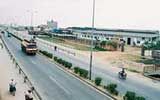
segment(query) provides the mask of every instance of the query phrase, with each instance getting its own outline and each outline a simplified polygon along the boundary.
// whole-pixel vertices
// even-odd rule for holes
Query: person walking
[[[27,90],[29,91],[25,92],[25,100],[33,100],[33,95],[31,90]]]
[[[9,84],[9,91],[14,97],[15,95],[16,89],[16,85],[17,83],[13,80],[15,79],[11,79],[10,83]]]

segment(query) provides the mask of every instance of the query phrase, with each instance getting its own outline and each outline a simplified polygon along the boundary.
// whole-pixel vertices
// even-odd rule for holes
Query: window
[[[106,38],[106,40],[109,40],[109,38]]]
[[[138,44],[140,44],[140,41],[137,41]]]
[[[142,37],[142,40],[145,40],[145,37]]]

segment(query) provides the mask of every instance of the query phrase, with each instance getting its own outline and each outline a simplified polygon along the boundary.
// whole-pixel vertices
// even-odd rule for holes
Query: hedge
[[[98,86],[102,85],[101,84],[102,78],[100,77],[96,77],[95,80],[95,84]]]
[[[77,75],[79,71],[79,67],[74,67],[74,71]]]
[[[55,55],[54,60],[57,61],[58,57],[57,58]]]
[[[48,57],[51,58],[53,57],[53,54],[46,51],[39,50],[39,52]]]
[[[103,87],[110,93],[114,95],[118,95],[119,92],[116,90],[117,86],[117,84],[114,84],[112,83],[106,86]]]
[[[145,98],[140,96],[136,97],[136,100],[145,100]]]
[[[123,99],[126,100],[145,100],[145,98],[141,96],[136,96],[136,93],[135,92],[127,91],[125,95],[124,97],[123,95]]]
[[[109,40],[111,41],[107,41],[106,45],[109,45],[116,49],[118,44],[117,42],[113,41]]]
[[[69,69],[71,69],[72,65],[73,64],[62,59],[55,56],[54,59],[54,60],[65,67]]]
[[[127,91],[124,97],[122,98],[125,100],[136,100],[136,93],[135,92]]]
[[[74,71],[75,73],[80,75],[80,76],[84,78],[88,78],[88,71],[84,69],[78,67],[74,67]]]

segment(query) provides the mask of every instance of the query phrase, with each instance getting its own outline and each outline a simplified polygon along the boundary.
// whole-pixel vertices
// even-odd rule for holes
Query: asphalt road
[[[92,75],[94,80],[95,76],[99,76],[103,78],[103,82],[104,84],[113,83],[117,83],[118,85],[118,90],[123,94],[127,91],[133,91],[140,95],[144,96],[147,100],[159,100],[160,96],[159,94],[160,92],[160,82],[158,81],[152,80],[145,77],[141,75],[135,74],[137,73],[127,72],[127,80],[120,80],[118,77],[118,72],[121,70],[118,68],[109,67],[109,65],[105,65],[96,61],[93,58],[93,71]],[[45,45],[42,43],[38,43],[40,49],[45,50],[52,53],[57,56],[62,58],[68,61],[73,63],[76,66],[78,66],[88,70],[89,66],[89,58],[81,56],[75,56],[68,54],[65,52],[60,51],[54,52],[54,48],[52,48],[49,46]],[[104,67],[99,67],[102,66]]]
[[[82,83],[82,82],[75,78],[71,75],[66,73],[58,68],[57,65],[53,64],[53,63],[46,59],[42,56],[37,54],[36,56],[28,56],[22,52],[20,46],[20,42],[14,38],[13,37],[9,38],[8,37],[4,37],[5,40],[10,49],[13,53],[15,56],[23,66],[24,71],[27,72],[27,73],[33,82],[33,83],[38,90],[40,94],[43,98],[43,100],[110,100],[110,98],[103,95],[99,93],[92,88]]]

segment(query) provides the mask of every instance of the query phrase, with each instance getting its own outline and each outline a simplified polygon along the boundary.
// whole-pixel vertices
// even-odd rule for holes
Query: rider
[[[122,68],[121,75],[122,76],[126,75],[125,74],[125,68]]]

